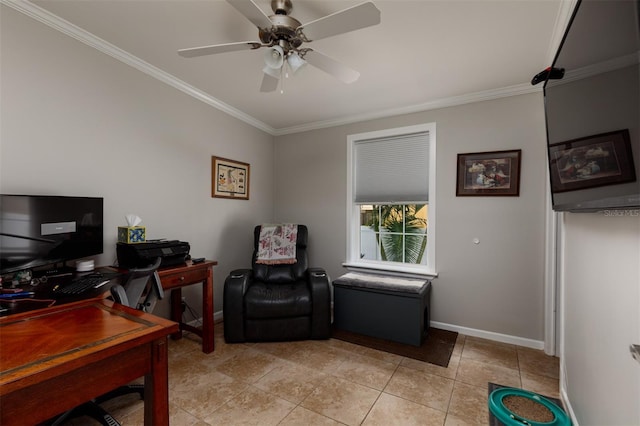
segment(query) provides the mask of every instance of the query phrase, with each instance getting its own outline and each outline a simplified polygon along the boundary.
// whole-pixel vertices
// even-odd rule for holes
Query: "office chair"
[[[111,296],[115,302],[127,306],[149,313],[153,310],[156,301],[165,297],[157,271],[162,259],[158,258],[153,265],[147,267],[128,270],[122,280],[123,285],[118,284],[111,287]],[[107,400],[132,393],[138,393],[141,399],[144,399],[144,384],[130,384],[115,389],[68,411],[55,419],[51,425],[56,426],[62,425],[65,421],[75,417],[86,416],[93,418],[105,426],[120,426],[120,423],[99,405]]]
[[[111,287],[111,293],[113,300],[117,303],[127,306],[132,307],[147,313],[152,312],[156,302],[164,297],[164,294],[157,271],[162,259],[158,257],[154,264],[145,268],[131,269],[127,273],[124,286],[118,284]]]

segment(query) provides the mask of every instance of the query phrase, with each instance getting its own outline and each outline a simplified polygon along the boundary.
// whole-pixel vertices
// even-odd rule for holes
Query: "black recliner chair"
[[[254,228],[254,251],[252,261],[252,269],[240,269],[232,271],[225,281],[223,298],[224,328],[225,339],[227,343],[245,342],[301,340],[308,339],[326,339],[330,337],[330,295],[329,278],[323,268],[308,268],[307,248],[308,232],[306,225],[297,225],[296,257],[295,263],[270,265],[256,263],[260,238],[261,225]]]

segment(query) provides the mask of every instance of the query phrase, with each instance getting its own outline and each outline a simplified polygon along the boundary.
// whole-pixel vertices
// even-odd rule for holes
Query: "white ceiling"
[[[228,53],[188,59],[178,56],[177,49],[229,42],[259,40],[256,28],[224,0],[31,0],[29,14],[138,67],[272,134],[280,134],[352,121],[420,110],[535,90],[529,83],[533,76],[551,63],[568,15],[567,0],[373,0],[381,13],[381,24],[310,43],[309,46],[359,71],[361,79],[348,85],[309,65],[285,81],[284,92],[260,93],[264,49]],[[316,1],[294,0],[292,16],[304,23],[357,4],[362,1]],[[271,15],[270,0],[255,0],[264,12]],[[16,9],[16,0],[4,0]]]

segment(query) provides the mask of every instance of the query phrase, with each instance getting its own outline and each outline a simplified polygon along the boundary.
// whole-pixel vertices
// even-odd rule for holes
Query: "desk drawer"
[[[201,282],[207,280],[208,276],[208,269],[208,268],[191,271],[184,271],[180,273],[172,274],[164,276],[161,276],[161,282],[164,289],[169,289],[179,287],[196,283]]]

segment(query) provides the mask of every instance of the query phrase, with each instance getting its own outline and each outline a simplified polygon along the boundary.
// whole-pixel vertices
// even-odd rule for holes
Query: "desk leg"
[[[169,408],[168,385],[168,350],[166,337],[151,343],[151,361],[150,372],[145,376],[144,421],[145,426],[169,426]]]
[[[213,298],[213,283],[212,268],[209,268],[207,279],[203,283],[203,287],[202,291],[203,295],[203,305],[202,309],[203,315],[203,325],[202,329],[203,349],[202,349],[204,353],[210,353],[214,351],[214,335],[213,306],[214,303]]]
[[[171,317],[172,321],[182,324],[182,293],[181,288],[175,288],[171,290]],[[171,335],[172,339],[177,340],[182,339],[182,327],[179,331]]]

